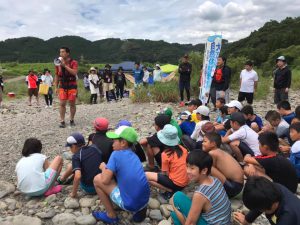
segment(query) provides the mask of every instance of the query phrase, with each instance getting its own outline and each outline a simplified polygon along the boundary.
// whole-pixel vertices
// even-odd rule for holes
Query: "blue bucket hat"
[[[179,144],[180,140],[178,136],[178,132],[175,126],[168,124],[166,125],[165,125],[163,129],[157,132],[157,136],[160,141],[165,145],[170,146],[175,146]]]
[[[116,129],[120,127],[121,126],[133,127],[132,126],[132,125],[130,121],[126,120],[120,120],[116,126]]]

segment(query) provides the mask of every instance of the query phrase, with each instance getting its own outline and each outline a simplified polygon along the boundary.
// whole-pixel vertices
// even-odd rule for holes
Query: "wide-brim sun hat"
[[[90,74],[91,71],[95,71],[96,73],[96,69],[93,67],[91,67],[89,71]]]
[[[179,144],[180,142],[180,140],[178,136],[178,132],[175,126],[168,124],[166,125],[165,125],[163,129],[157,132],[157,136],[158,138],[164,145],[169,146],[175,146]]]

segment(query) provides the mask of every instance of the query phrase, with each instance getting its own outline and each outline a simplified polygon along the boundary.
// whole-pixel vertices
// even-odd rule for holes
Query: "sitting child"
[[[180,114],[179,121],[178,123],[182,132],[183,135],[187,135],[190,136],[193,132],[195,128],[196,124],[196,123],[191,120],[191,113],[188,111],[184,111],[184,112]]]
[[[151,185],[159,188],[166,191],[162,195],[164,199],[168,199],[172,196],[174,192],[182,190],[188,183],[188,179],[186,171],[186,159],[188,153],[186,149],[179,144],[179,140],[176,128],[170,124],[164,126],[164,128],[157,133],[158,139],[164,144],[164,149],[161,155],[162,161],[161,173],[150,172],[146,172],[146,176],[148,180]]]
[[[198,99],[193,99],[195,100],[192,100],[188,103],[187,108],[187,109],[191,114],[191,121],[197,123],[201,121],[197,118],[197,117],[195,112],[194,112],[198,107],[202,105],[202,101]]]
[[[241,112],[236,112],[231,115],[231,121],[230,121],[232,129],[228,131],[226,135],[222,138],[222,142],[225,143],[229,143],[230,146],[238,162],[243,162],[243,158],[246,154],[255,155],[260,155],[258,138],[258,134],[254,131],[248,126],[247,127],[245,118]]]
[[[265,213],[266,217],[272,225],[296,225],[300,224],[300,215],[299,211],[300,205],[300,201],[297,196],[292,193],[286,188],[278,183],[274,183],[267,179],[263,177],[252,177],[247,180],[243,193],[243,203],[250,211],[246,216],[239,212],[234,212],[234,219],[243,225],[247,225],[254,222],[262,213]]]
[[[163,145],[159,140],[156,132],[155,134],[149,137],[141,139],[139,142],[146,151],[147,156],[148,160],[148,165],[146,169],[146,170],[151,171],[158,171],[158,169],[155,165],[154,159],[155,159],[159,167],[161,167],[161,153],[163,150]],[[165,125],[170,123],[170,117],[164,114],[160,114],[154,118],[154,127],[157,132],[163,129]]]
[[[291,192],[295,193],[297,189],[298,183],[297,175],[295,169],[289,160],[278,154],[279,148],[279,141],[275,133],[271,132],[265,132],[260,134],[258,139],[260,144],[259,146],[262,156],[253,157],[249,155],[245,155],[244,161],[246,164],[244,168],[245,175],[248,177],[251,176],[263,176],[272,179],[273,181],[281,184],[288,188]]]
[[[283,119],[289,124],[291,124],[292,120],[295,118],[296,114],[291,110],[291,106],[289,102],[285,100],[286,101],[282,101],[277,104],[277,109]]]
[[[203,151],[208,152],[213,159],[213,165],[211,171],[211,175],[219,179],[222,183],[227,194],[229,198],[231,198],[237,195],[242,191],[244,183],[244,172],[239,164],[231,155],[224,151],[219,149],[222,142],[220,135],[215,133],[207,133],[204,137],[202,147]]]
[[[289,125],[281,116],[278,111],[273,110],[271,110],[267,112],[265,116],[265,119],[270,123],[271,127],[265,126],[263,127],[262,131],[273,131],[277,134],[278,138],[288,138],[289,136]]]
[[[15,170],[17,174],[18,188],[21,192],[29,196],[40,196],[44,195],[46,196],[60,192],[62,189],[61,185],[54,186],[56,178],[60,173],[62,168],[63,162],[62,158],[60,156],[56,156],[52,162],[48,161],[46,156],[41,153],[42,149],[42,145],[41,141],[35,138],[30,138],[25,141],[22,151],[23,156],[18,162]]]
[[[91,139],[91,143],[95,145],[102,153],[102,161],[106,163],[108,162],[110,156],[113,151],[113,150],[112,146],[113,142],[112,140],[106,137],[105,133],[108,131],[109,121],[105,118],[100,117],[95,119],[93,125],[94,125],[95,133],[90,134],[89,139]]]
[[[131,149],[132,145],[137,142],[138,136],[136,132],[132,127],[121,126],[113,132],[107,132],[106,136],[114,140],[113,147],[114,150],[107,165],[103,162],[100,166],[102,173],[97,175],[94,180],[94,184],[98,195],[103,205],[105,206],[106,212],[100,212],[94,211],[92,214],[96,219],[109,224],[117,224],[119,220],[113,207],[112,202],[113,202],[122,209],[133,213],[133,222],[140,222],[144,220],[146,216],[148,202],[150,195],[150,191],[149,184],[145,175],[141,162]]]
[[[83,191],[89,194],[96,194],[96,191],[93,182],[94,177],[101,172],[99,167],[102,162],[102,154],[101,150],[97,148],[97,146],[93,144],[85,147],[85,140],[81,133],[72,133],[67,139],[66,147],[69,147],[71,152],[73,153],[72,160],[72,164],[68,164],[66,171],[57,179],[59,183],[63,184],[67,181],[69,177],[74,175],[73,186],[72,190],[70,194],[71,197],[76,198],[79,185]]]
[[[196,124],[195,128],[191,136],[191,138],[197,142],[202,142],[203,140],[203,135],[201,133],[201,129],[204,124],[210,121],[209,115],[210,111],[208,107],[206,106],[200,106],[195,110],[198,120],[199,118],[200,122]]]
[[[295,109],[295,116],[292,121],[291,124],[298,122],[300,122],[300,106],[297,106]]]
[[[290,127],[290,137],[293,142],[294,140],[294,143],[291,148],[290,155],[290,160],[291,162],[294,166],[296,170],[298,178],[298,181],[300,181],[300,122],[299,122],[292,124]]]
[[[241,111],[244,115],[246,119],[246,124],[257,133],[261,130],[263,126],[263,122],[261,118],[255,114],[254,113],[253,107],[250,105],[245,105]]]
[[[179,139],[181,139],[183,134],[182,133],[181,129],[178,124],[175,118],[174,120],[172,117],[173,113],[171,108],[168,107],[168,108],[163,109],[161,113],[160,114],[168,115],[170,118],[170,124],[176,127],[177,131],[178,131],[178,135]]]
[[[222,109],[225,105],[225,99],[223,98],[218,98],[216,101],[216,110],[217,108],[216,122],[220,124],[220,123],[224,122],[222,121],[221,112],[221,107]]]
[[[213,164],[213,159],[208,153],[201,151],[193,151],[188,154],[187,161],[187,173],[191,182],[195,182],[199,185],[195,191],[192,200],[182,192],[176,192],[171,200],[172,205],[174,210],[171,215],[175,225],[188,224],[207,225],[227,225],[231,224],[231,204],[228,198],[221,182],[217,178],[210,176],[211,169]]]

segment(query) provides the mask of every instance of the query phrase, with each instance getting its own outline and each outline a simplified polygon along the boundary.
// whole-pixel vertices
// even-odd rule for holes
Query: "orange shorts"
[[[59,91],[59,98],[60,100],[64,100],[75,101],[76,99],[77,93],[77,89],[71,89],[69,90],[60,88]]]

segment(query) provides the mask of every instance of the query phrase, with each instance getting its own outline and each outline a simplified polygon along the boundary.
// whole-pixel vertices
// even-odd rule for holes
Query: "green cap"
[[[109,138],[113,139],[117,139],[121,138],[126,140],[127,141],[131,143],[136,143],[138,138],[138,135],[134,128],[126,126],[121,126],[113,132],[107,132],[106,135]]]
[[[168,115],[168,116],[172,117],[172,113],[173,115],[172,110],[172,109],[168,107],[169,108],[165,108],[164,110],[164,114]]]

